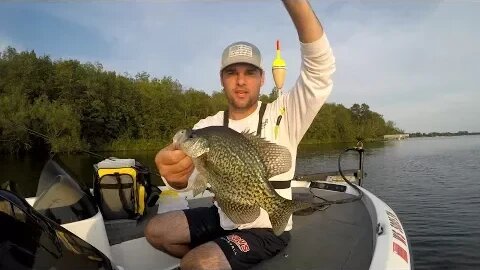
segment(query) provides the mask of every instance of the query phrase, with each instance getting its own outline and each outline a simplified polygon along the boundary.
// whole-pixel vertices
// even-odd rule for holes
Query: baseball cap
[[[222,55],[221,66],[221,70],[228,66],[232,64],[241,63],[246,63],[251,64],[263,70],[262,65],[261,53],[258,48],[254,45],[248,42],[243,41],[239,41],[231,44],[227,46],[224,50]]]

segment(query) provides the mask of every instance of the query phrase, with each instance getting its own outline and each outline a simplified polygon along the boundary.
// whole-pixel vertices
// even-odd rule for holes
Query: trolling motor
[[[312,184],[317,181],[326,181],[329,176],[334,176],[340,174],[343,180],[346,180],[347,184],[349,181],[345,175],[346,174],[352,174],[358,182],[358,185],[361,186],[363,181],[363,179],[366,175],[364,172],[364,154],[365,150],[364,150],[362,141],[358,141],[355,147],[348,148],[341,152],[338,158],[338,171],[334,171],[317,173],[305,175],[298,175],[293,178],[294,181],[298,181],[311,182]],[[343,170],[341,166],[341,160],[344,154],[350,151],[356,151],[359,155],[358,169],[351,169]]]
[[[358,141],[356,146],[355,149],[359,154],[359,168],[357,173],[357,177],[359,185],[360,186],[362,186],[362,182],[365,175],[363,167],[364,161],[364,155],[363,155],[365,150],[363,148],[363,143],[362,141]]]
[[[350,182],[346,179],[346,178],[341,168],[341,158],[344,153],[351,151],[356,151],[359,155],[359,163],[358,168],[354,174],[353,174],[357,180],[359,186],[362,186],[363,179],[365,175],[363,167],[364,167],[364,152],[363,143],[360,139],[355,146],[355,147],[346,149],[339,155],[338,162],[338,169],[340,174],[344,180],[348,183]]]
[[[354,147],[345,149],[338,157],[338,172],[343,180],[350,186],[357,191],[358,195],[342,199],[334,200],[330,200],[317,195],[311,190],[315,188],[320,189],[325,189],[334,191],[345,192],[347,188],[343,185],[340,185],[322,182],[327,180],[329,177],[337,175],[337,172],[327,172],[300,176],[296,176],[293,180],[300,181],[305,181],[310,182],[309,187],[309,191],[313,198],[319,199],[323,202],[313,204],[315,205],[309,210],[303,211],[304,210],[298,211],[294,214],[301,215],[305,215],[313,213],[310,210],[316,211],[322,211],[334,204],[341,204],[354,202],[362,199],[363,195],[362,190],[357,186],[361,186],[365,175],[363,168],[364,160],[364,152],[363,143],[360,139]],[[342,170],[341,163],[342,156],[349,151],[356,151],[359,155],[358,169]],[[358,185],[353,184],[345,175],[345,173],[353,174],[358,183]]]

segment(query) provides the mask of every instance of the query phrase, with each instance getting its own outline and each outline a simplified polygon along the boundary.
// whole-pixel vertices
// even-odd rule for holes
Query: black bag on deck
[[[94,165],[94,181],[93,186],[94,192],[94,196],[105,220],[126,219],[138,219],[147,214],[147,206],[153,206],[156,202],[160,193],[159,189],[151,184],[149,169],[133,159],[122,159],[110,158],[102,161]]]

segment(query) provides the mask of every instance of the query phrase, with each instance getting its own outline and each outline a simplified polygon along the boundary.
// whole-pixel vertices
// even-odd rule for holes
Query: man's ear
[[[265,71],[262,70],[261,73],[261,86],[263,86],[265,81]]]
[[[224,87],[224,85],[222,77],[222,69],[219,73],[220,81],[222,87]]]

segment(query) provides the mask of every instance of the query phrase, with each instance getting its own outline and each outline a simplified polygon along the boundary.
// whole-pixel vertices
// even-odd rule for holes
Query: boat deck
[[[368,211],[362,201],[355,201],[357,202],[339,205],[332,205],[325,210],[316,212],[308,216],[300,216],[294,215],[294,224],[291,234],[291,242],[283,252],[272,259],[258,265],[255,269],[274,269],[278,270],[285,269],[369,269],[373,253],[373,233],[371,221]],[[324,197],[331,199],[343,198],[347,195],[342,196],[329,194],[323,194]]]
[[[333,205],[322,211],[318,211],[306,216],[294,215],[293,219],[294,223],[289,246],[282,252],[275,257],[259,264],[254,269],[368,269],[373,255],[373,228],[368,210],[362,201],[357,201],[352,203],[337,205]],[[159,269],[159,265],[165,265],[168,270],[177,263],[177,259],[164,257],[167,261],[159,262],[159,256],[155,255],[157,251],[150,247],[143,236],[143,229],[147,220],[156,213],[156,208],[150,208],[148,216],[138,223],[134,221],[110,221],[106,222],[107,233],[112,246],[112,253],[117,264],[124,265],[124,269]],[[316,195],[331,199],[344,198],[351,195],[314,189]],[[189,207],[207,206],[212,203],[209,199],[197,199],[189,202]],[[304,198],[310,194],[305,191],[294,190],[294,196]],[[146,251],[138,258],[140,252],[129,252],[142,247]]]

